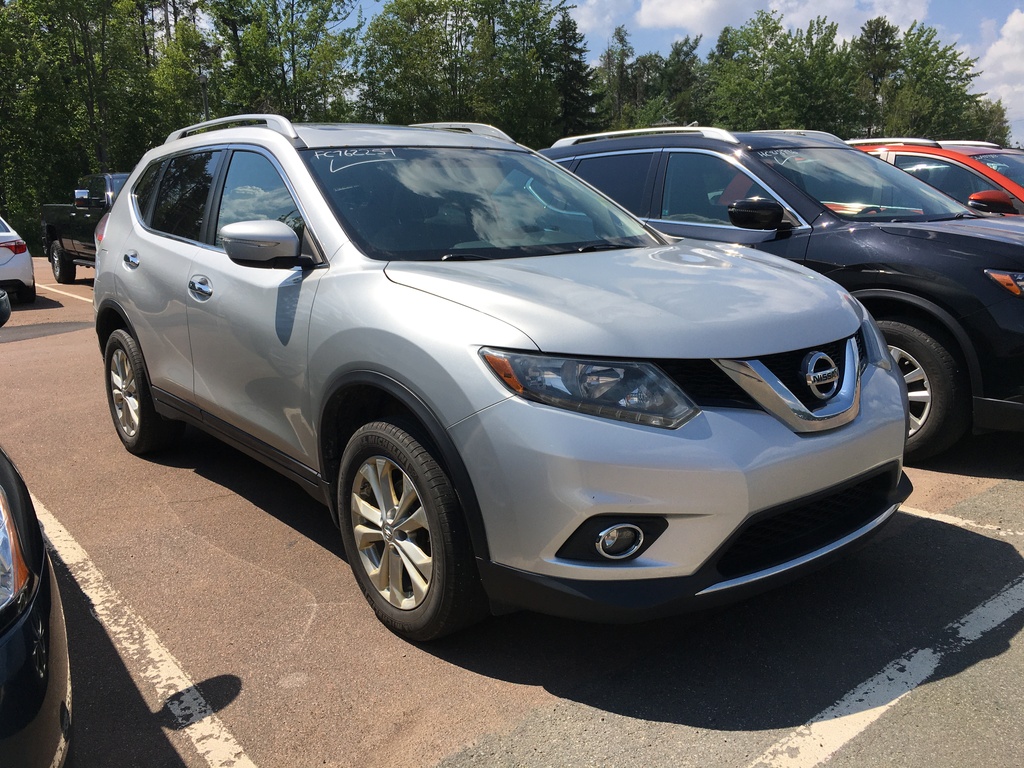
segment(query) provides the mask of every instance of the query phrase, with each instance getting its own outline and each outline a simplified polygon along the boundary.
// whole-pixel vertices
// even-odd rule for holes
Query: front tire
[[[61,246],[59,241],[54,240],[50,246],[50,260],[53,276],[57,283],[64,284],[69,284],[74,282],[76,278],[76,266]]]
[[[896,320],[880,320],[878,325],[886,339],[891,354],[907,385],[910,411],[910,423],[905,454],[908,460],[919,461],[943,452],[953,445],[967,432],[971,422],[970,387],[962,365],[940,333],[924,325],[920,327]]]
[[[413,427],[397,420],[370,422],[355,432],[343,454],[339,475],[339,518],[346,555],[361,590],[382,623],[398,635],[414,641],[428,641],[447,635],[479,620],[486,613],[486,601],[476,568],[468,532],[451,480]]]
[[[105,379],[109,409],[118,435],[127,450],[136,455],[141,455],[168,447],[176,441],[184,429],[183,422],[165,419],[155,411],[143,357],[134,338],[127,331],[119,329],[111,334],[105,346]]]

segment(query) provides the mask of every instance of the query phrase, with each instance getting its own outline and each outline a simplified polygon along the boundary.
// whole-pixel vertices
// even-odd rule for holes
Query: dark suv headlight
[[[483,348],[481,355],[490,368],[511,391],[525,398],[556,407],[605,418],[668,429],[677,428],[699,413],[699,409],[672,380],[654,365],[642,362],[608,361],[512,352]]]
[[[17,600],[28,584],[30,572],[24,556],[15,522],[6,492],[0,486],[0,614],[11,604]]]

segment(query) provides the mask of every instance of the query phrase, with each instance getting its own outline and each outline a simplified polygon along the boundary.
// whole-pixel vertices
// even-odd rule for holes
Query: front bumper
[[[742,596],[823,563],[883,524],[909,492],[909,483],[900,479],[906,431],[901,384],[890,372],[871,366],[862,379],[861,413],[851,424],[823,433],[798,435],[767,413],[752,409],[707,409],[679,430],[647,428],[572,413],[511,398],[458,424],[450,431],[466,464],[481,511],[491,559],[478,565],[486,590],[495,604],[607,621],[642,619],[677,611],[694,602],[711,604]],[[565,558],[563,547],[583,525],[597,518],[624,522],[657,517],[665,522],[664,531],[637,558],[619,562]],[[810,507],[824,498],[839,505],[835,526],[828,510],[811,525],[816,533],[782,537],[765,552],[735,557],[736,543],[765,519],[785,520],[783,513]],[[853,488],[852,503],[842,500]]]

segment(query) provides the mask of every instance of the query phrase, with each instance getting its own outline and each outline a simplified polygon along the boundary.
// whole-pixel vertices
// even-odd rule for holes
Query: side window
[[[156,183],[162,163],[157,161],[146,168],[140,177],[132,191],[133,200],[136,208],[136,212],[140,219],[149,225],[150,207],[156,187]]]
[[[218,152],[209,151],[171,158],[168,162],[157,195],[151,226],[158,231],[192,240],[199,240],[202,228],[203,216]]]
[[[644,191],[652,162],[655,155],[651,153],[630,153],[586,158],[581,161],[575,172],[578,176],[606,194],[635,215],[646,216],[647,212],[643,204]]]
[[[295,202],[274,165],[264,156],[255,152],[237,151],[232,155],[225,182],[216,225],[216,245],[221,243],[220,230],[226,225],[240,221],[261,220],[274,220],[283,222],[293,229],[302,242],[305,226]]]
[[[1000,188],[981,176],[959,165],[936,158],[924,158],[912,155],[895,155],[895,165],[966,205],[971,194],[981,191]]]
[[[106,180],[102,177],[93,177],[88,180],[88,186],[90,206],[95,207],[104,207],[106,203]]]
[[[675,152],[669,156],[659,218],[663,220],[732,226],[728,213],[728,205],[738,200],[754,197],[772,199],[770,193],[759,183],[736,166],[720,157],[703,153]]]

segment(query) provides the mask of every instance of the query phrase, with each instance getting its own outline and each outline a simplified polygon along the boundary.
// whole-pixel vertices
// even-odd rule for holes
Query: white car
[[[32,261],[26,242],[0,217],[0,286],[13,298],[22,303],[33,303],[36,298],[36,289]]]

